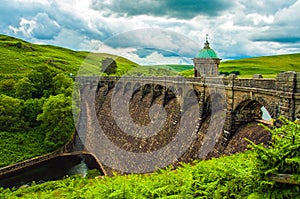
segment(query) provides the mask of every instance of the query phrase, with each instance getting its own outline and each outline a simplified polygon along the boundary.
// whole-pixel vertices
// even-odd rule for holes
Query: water
[[[263,105],[261,108],[263,114],[262,115],[262,119],[264,120],[271,121],[272,117],[271,116],[267,110]]]
[[[83,177],[86,177],[88,170],[89,170],[87,165],[83,159],[80,163],[74,166],[67,171],[67,175],[71,175],[69,176],[79,174]]]
[[[48,181],[62,179],[63,177],[78,174],[82,175],[84,177],[86,176],[89,169],[98,169],[100,170],[99,166],[96,162],[93,157],[86,155],[71,155],[67,156],[60,156],[28,167],[23,169],[20,169],[14,172],[5,175],[0,177],[0,186],[6,188],[10,188],[24,186],[30,186],[33,181],[37,184],[42,183]]]

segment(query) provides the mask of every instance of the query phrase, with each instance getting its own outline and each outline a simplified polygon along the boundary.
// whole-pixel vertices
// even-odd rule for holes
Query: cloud
[[[30,38],[33,37],[36,39],[45,40],[54,39],[54,37],[58,35],[61,30],[61,28],[57,22],[55,21],[50,19],[46,13],[38,13],[36,16],[31,19],[29,19],[21,18],[18,28],[10,25],[9,28],[10,29],[16,34],[20,34],[20,33],[26,37]]]
[[[253,36],[252,35],[252,40],[255,41],[278,42],[276,43],[295,43],[300,42],[300,26],[298,25],[300,20],[299,9],[300,11],[300,1],[298,1],[286,8],[284,8],[280,10],[274,14],[274,21],[271,26],[269,26],[263,31]]]
[[[193,57],[200,47],[195,41],[189,38],[182,34],[176,32],[163,29],[153,28],[148,28],[144,29],[139,29],[122,33],[123,34],[116,35],[103,42],[104,44],[113,48],[127,48],[144,49],[144,53],[146,53],[145,49],[151,50],[156,49],[159,54],[172,56],[176,55],[184,57]],[[146,56],[145,54],[141,56]]]
[[[212,0],[208,1],[202,0],[184,0],[186,1],[178,0],[138,0],[140,1],[132,0],[113,0],[107,1],[93,0],[91,7],[95,10],[98,10],[104,13],[109,14],[115,14],[119,16],[128,16],[126,17],[142,15],[162,16],[170,18],[186,19],[190,19],[196,17],[197,15],[216,16],[220,15],[224,11],[228,9],[232,6],[232,3],[224,0]]]
[[[225,59],[295,52],[300,51],[300,32],[299,19],[300,1],[293,0],[279,1],[268,0],[260,1],[239,0],[229,1],[222,0],[202,1],[188,0],[184,1],[174,0],[142,0],[138,1],[128,0],[63,0],[2,0],[0,10],[0,32],[6,34],[24,39],[31,42],[55,45],[70,48],[75,50],[98,51],[102,52],[108,50],[112,53],[132,59],[141,63],[152,63],[155,59],[159,64],[165,60],[177,63],[179,59],[191,60],[203,46],[205,39],[205,34],[209,34],[211,46],[217,53],[220,58]]]

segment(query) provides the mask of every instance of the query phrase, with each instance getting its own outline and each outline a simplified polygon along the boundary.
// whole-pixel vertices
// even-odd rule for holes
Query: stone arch
[[[186,97],[195,97],[196,95],[197,99],[199,95],[198,91],[194,89],[190,89],[190,91],[189,89],[186,95]]]
[[[264,106],[271,116],[273,118],[277,117],[276,116],[276,111],[274,105],[275,104],[277,103],[272,100],[273,99],[268,99],[268,103],[264,96],[254,96],[250,97],[249,95],[245,95],[236,103],[235,104],[233,108],[233,112],[242,104],[247,101],[256,101],[263,106]]]
[[[135,95],[138,91],[142,90],[142,88],[141,83],[135,83],[135,85],[133,87],[133,91],[132,95]]]
[[[212,93],[205,98],[203,106],[203,116],[205,117],[212,113],[212,109],[214,112],[225,109],[226,107],[226,99],[220,94],[216,92],[217,93]]]
[[[147,94],[152,92],[153,88],[153,85],[151,84],[144,84],[146,85],[142,86],[141,91],[142,89],[142,98],[144,98]]]
[[[133,87],[134,92],[135,91],[140,89],[141,87],[141,83],[136,83]]]
[[[117,82],[117,85],[116,83],[115,88],[117,91],[123,88],[124,84],[123,86],[123,82]]]
[[[172,86],[168,87],[170,88],[166,88],[166,90],[164,94],[164,101],[163,105],[164,105],[169,101],[172,99],[176,98],[177,97],[176,95],[176,91],[174,87]]]
[[[192,89],[188,90],[186,94],[185,95],[184,97],[183,95],[184,101],[184,107],[190,107],[196,105],[194,104],[198,104],[199,100],[198,102],[198,93],[195,89]]]
[[[125,93],[130,90],[131,90],[131,82],[127,82],[124,87],[124,93]]]
[[[114,87],[116,83],[115,81],[108,81],[108,88],[110,91],[113,87],[114,89]]]
[[[271,116],[272,117],[274,116],[270,109],[270,107],[263,98],[253,98],[251,99],[247,99],[239,103],[233,111],[233,124],[232,128],[234,131],[240,126],[243,124],[257,120],[263,119],[262,118],[262,112],[261,108],[264,106]]]

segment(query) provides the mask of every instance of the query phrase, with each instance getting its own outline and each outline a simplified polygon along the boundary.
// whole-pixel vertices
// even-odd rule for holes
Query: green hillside
[[[248,58],[241,59],[235,60],[230,60],[221,62],[219,70],[222,73],[229,72],[227,73],[235,72],[239,72],[241,77],[250,77],[254,74],[261,74],[265,77],[275,77],[279,73],[285,71],[293,71],[300,72],[300,53],[296,54],[291,54],[281,55],[267,56]],[[186,67],[186,70],[182,71],[181,70],[181,74],[185,76],[193,76],[194,73],[193,69]],[[174,66],[169,65],[169,67],[174,67],[175,69],[179,65],[172,65]]]
[[[273,77],[277,74],[284,71],[296,71],[296,72],[300,71],[300,53],[296,54],[278,55],[271,56],[267,56],[248,58],[241,59],[237,60],[233,60],[221,62],[220,67],[220,72],[240,71],[241,76],[251,76],[254,74],[263,74],[263,76],[268,77]]]
[[[41,45],[33,44],[19,39],[4,35],[0,35],[0,73],[4,76],[21,76],[40,66],[47,66],[52,69],[58,72],[62,72],[67,74],[71,73],[76,74],[81,65],[84,63],[88,70],[92,72],[98,72],[100,68],[101,63],[100,61],[105,58],[113,58],[117,63],[117,74],[121,75],[129,69],[137,66],[137,64],[129,60],[124,58],[102,53],[91,53],[87,52],[75,51],[59,47],[47,45]],[[89,61],[85,61],[85,59],[88,55]]]

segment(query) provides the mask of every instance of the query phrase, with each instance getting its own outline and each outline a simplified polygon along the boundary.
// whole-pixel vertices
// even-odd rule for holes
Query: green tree
[[[115,74],[117,71],[117,65],[116,61],[111,58],[105,58],[105,59],[101,61],[101,72],[103,72],[107,74],[108,75]]]
[[[67,96],[71,96],[73,87],[73,80],[65,75],[61,73],[55,76],[52,81],[53,82],[53,86],[54,94],[65,94]]]
[[[31,94],[35,93],[35,89],[36,90],[33,84],[29,79],[28,77],[25,77],[21,79],[16,83],[15,88],[16,92],[15,90],[16,97],[26,100],[32,98],[33,95]]]
[[[6,94],[9,95],[13,95],[15,91],[15,87],[16,81],[13,79],[3,79],[5,80],[1,80],[0,83],[0,90]]]
[[[45,98],[38,99],[37,98],[33,99],[29,99],[24,102],[24,104],[21,109],[21,116],[23,120],[26,124],[26,127],[33,128],[39,126],[41,122],[39,121],[37,121],[37,116],[42,113],[43,109],[42,110],[43,106],[45,99]]]
[[[15,98],[1,94],[0,97],[0,131],[15,132],[20,131],[24,125],[24,123],[20,116],[21,110],[21,108],[24,102],[23,100]]]
[[[32,93],[32,97],[34,98],[49,97],[53,92],[52,80],[56,73],[46,66],[41,66],[39,67],[38,67],[28,75],[28,78],[35,88]]]
[[[67,97],[61,94],[54,96],[50,96],[48,100],[43,104],[43,110],[42,114],[38,115],[37,120],[42,122],[41,127],[45,132],[45,144],[47,145],[53,150],[60,146],[64,144],[69,140],[71,135],[74,130],[74,123],[72,117],[72,97]]]

